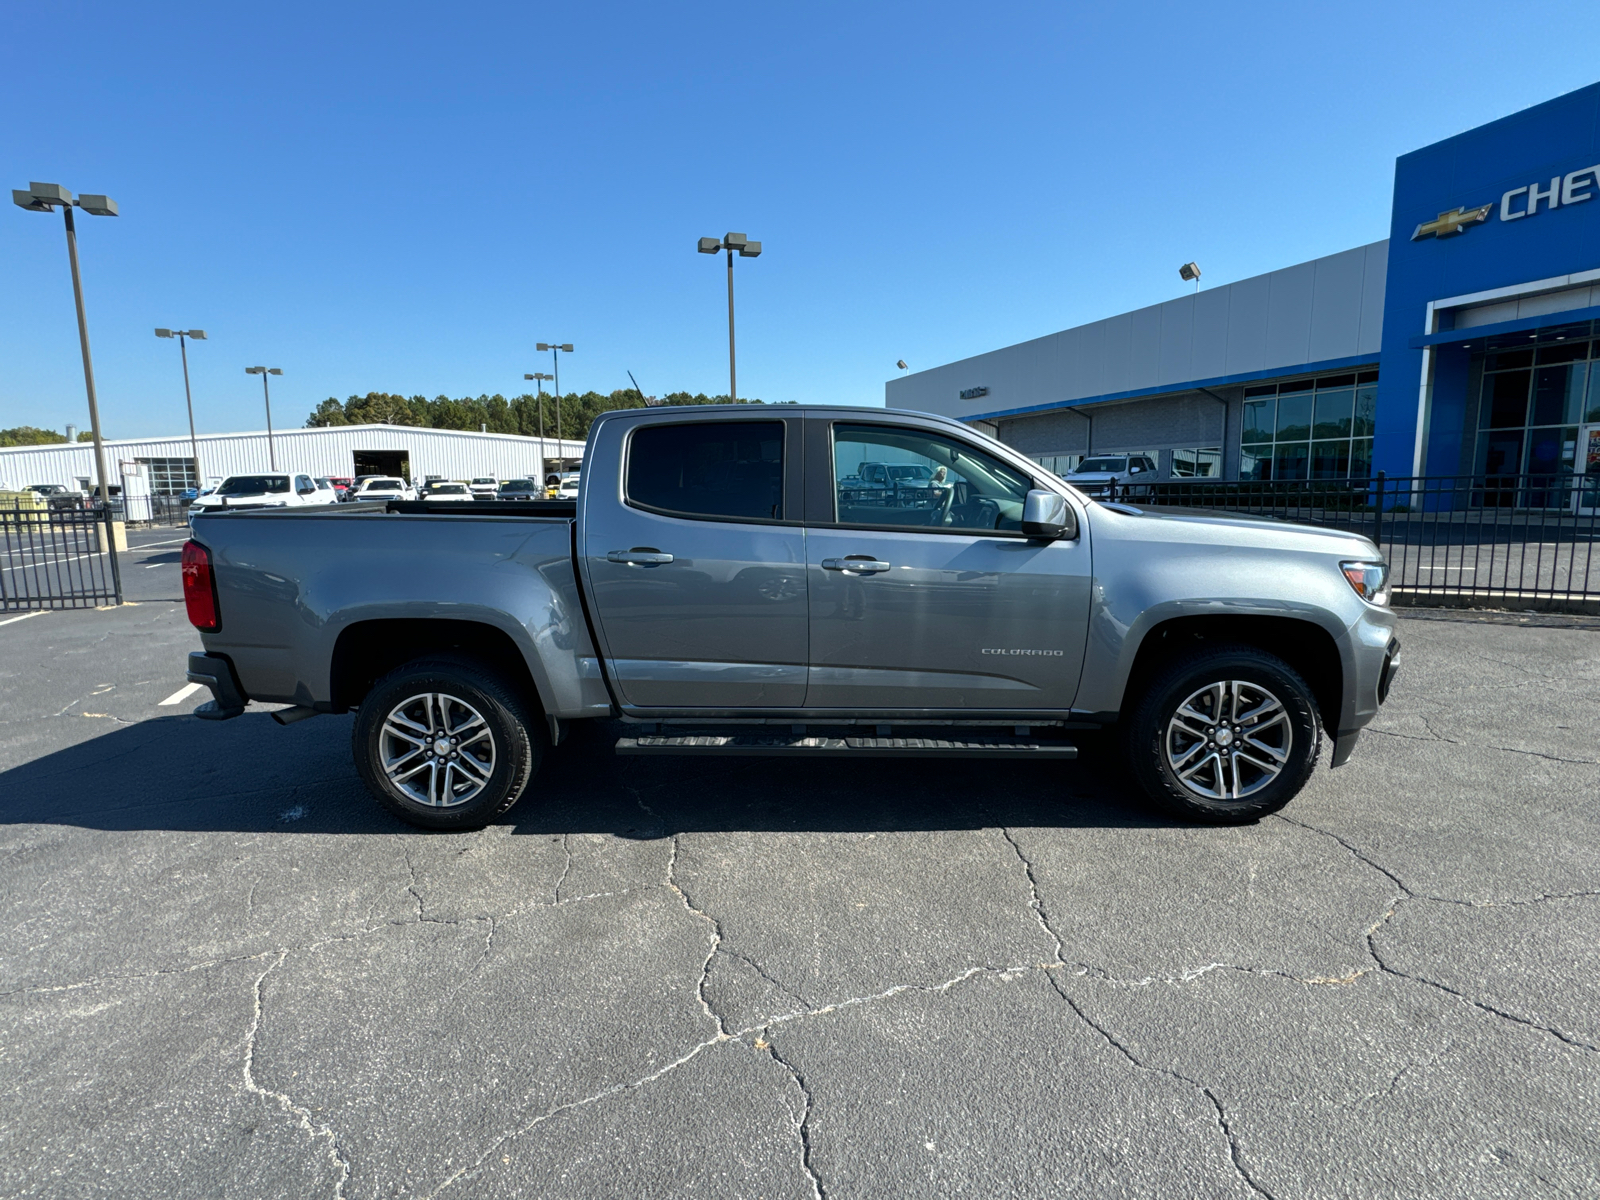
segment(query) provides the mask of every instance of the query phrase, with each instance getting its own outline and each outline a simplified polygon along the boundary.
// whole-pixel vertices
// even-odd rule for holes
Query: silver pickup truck
[[[354,709],[353,759],[374,796],[402,819],[428,828],[477,828],[512,806],[575,720],[618,721],[618,754],[1074,758],[1078,732],[1116,727],[1132,777],[1156,801],[1198,821],[1245,822],[1284,806],[1309,779],[1328,729],[1338,767],[1386,696],[1400,661],[1382,556],[1365,537],[1286,524],[1093,502],[1018,453],[951,419],[861,407],[728,407],[609,412],[592,426],[579,499],[466,506],[425,501],[198,515],[182,557],[185,599],[206,650],[190,655],[188,677],[213,691],[196,716],[231,719],[253,701],[280,703],[279,722]],[[912,500],[858,494],[864,463],[907,463],[926,484]]]

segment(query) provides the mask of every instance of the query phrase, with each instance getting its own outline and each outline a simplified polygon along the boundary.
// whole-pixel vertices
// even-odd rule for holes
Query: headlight
[[[1349,561],[1340,563],[1341,570],[1350,585],[1363,600],[1376,605],[1388,605],[1390,597],[1388,582],[1388,565],[1384,562],[1371,562]]]

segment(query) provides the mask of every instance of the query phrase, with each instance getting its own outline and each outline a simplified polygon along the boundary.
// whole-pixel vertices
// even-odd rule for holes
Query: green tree
[[[349,424],[343,405],[335,397],[330,397],[318,405],[306,421],[306,428],[341,426]]]
[[[306,427],[375,424],[472,431],[486,428],[490,432],[535,437],[540,433],[540,396],[527,393],[508,399],[500,394],[453,398],[442,394],[429,401],[426,397],[370,392],[341,402],[332,397],[318,405],[306,422]],[[557,426],[557,407],[553,394],[543,395],[544,430],[547,437],[584,441],[594,420],[605,411],[646,407],[645,396],[629,387],[604,394],[593,392],[563,394],[560,401],[560,430]],[[674,392],[660,398],[661,405],[701,405],[729,403],[727,395],[709,396],[703,393]],[[763,404],[759,398],[737,400],[741,404]]]
[[[0,430],[0,447],[59,444],[68,442],[64,435],[49,430],[25,425]]]

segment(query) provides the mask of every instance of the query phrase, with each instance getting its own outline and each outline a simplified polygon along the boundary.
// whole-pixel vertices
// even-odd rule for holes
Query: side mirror
[[[1042,490],[1030,490],[1026,496],[1021,523],[1023,533],[1031,538],[1053,540],[1065,537],[1071,539],[1077,536],[1076,517],[1065,497],[1054,492]]]

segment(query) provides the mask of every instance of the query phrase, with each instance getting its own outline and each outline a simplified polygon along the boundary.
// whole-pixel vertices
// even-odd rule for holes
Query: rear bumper
[[[187,681],[204,685],[212,692],[213,699],[195,708],[194,715],[202,719],[227,720],[242,714],[248,701],[239,683],[232,664],[226,656],[192,651],[188,658]]]

